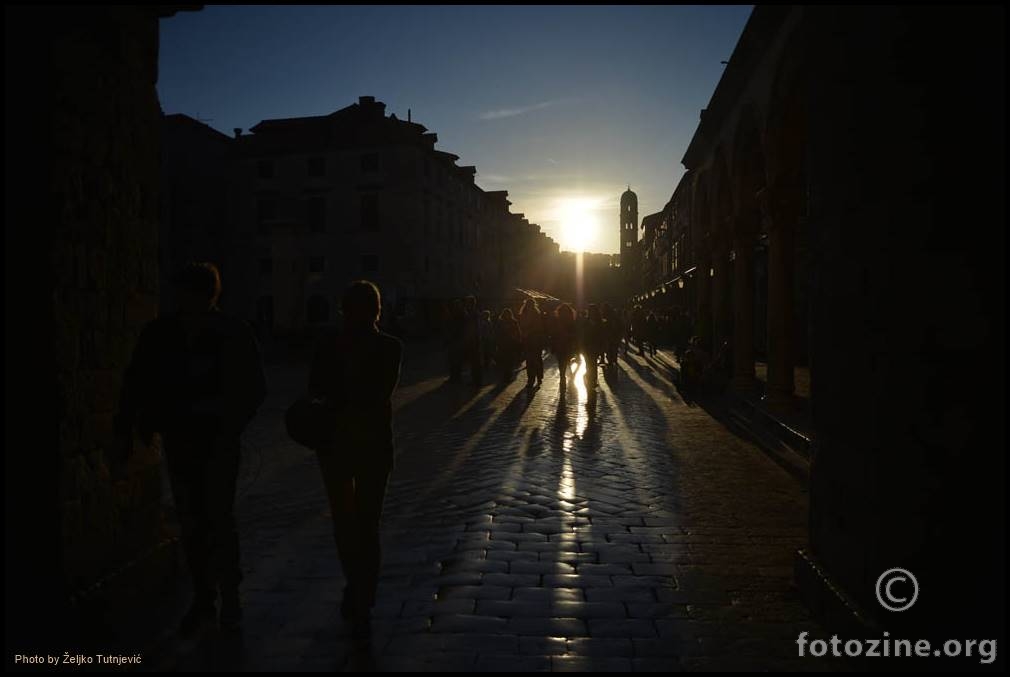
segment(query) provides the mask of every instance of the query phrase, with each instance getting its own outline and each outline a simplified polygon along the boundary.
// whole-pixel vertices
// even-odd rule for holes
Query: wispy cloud
[[[478,173],[478,180],[502,184],[510,183],[515,181],[515,177],[498,174],[488,174]]]
[[[512,117],[524,114],[556,105],[563,100],[551,100],[522,107],[501,109],[484,112],[478,117],[482,120],[494,120]]]

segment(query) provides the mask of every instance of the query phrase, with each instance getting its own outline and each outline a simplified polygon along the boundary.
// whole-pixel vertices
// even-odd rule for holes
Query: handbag
[[[324,399],[304,396],[292,404],[285,413],[285,422],[288,435],[296,442],[313,450],[319,451],[329,448],[336,439],[336,433],[335,416],[338,410],[333,404]]]

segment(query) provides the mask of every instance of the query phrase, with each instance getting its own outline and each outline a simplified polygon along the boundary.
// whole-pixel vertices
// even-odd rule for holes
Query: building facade
[[[254,320],[262,335],[297,334],[336,322],[338,298],[349,281],[363,277],[375,281],[383,292],[386,310],[411,325],[422,326],[434,319],[437,305],[451,298],[471,294],[488,301],[504,298],[509,289],[519,286],[542,289],[558,247],[520,214],[511,214],[506,191],[484,192],[475,182],[476,168],[457,165],[458,156],[433,148],[438,138],[419,124],[385,115],[385,104],[363,96],[357,103],[327,116],[263,121],[238,138],[235,214],[237,246],[244,262],[237,266],[244,297],[237,303],[241,314]]]
[[[810,547],[798,556],[797,579],[809,602],[831,622],[867,620],[932,637],[985,626],[999,635],[1004,625],[991,591],[1003,589],[1004,548],[984,533],[1003,534],[1004,496],[1002,410],[1004,394],[964,360],[969,354],[981,356],[986,373],[1003,373],[1003,239],[1005,15],[997,8],[757,6],[753,12],[682,160],[686,170],[663,213],[671,238],[670,284],[657,285],[654,273],[639,271],[639,299],[682,295],[694,316],[694,331],[712,348],[729,343],[736,392],[754,392],[756,358],[767,361],[766,407],[773,412],[794,408],[796,366],[808,367],[811,383],[809,409],[814,431],[810,472]],[[897,566],[913,571],[933,601],[889,617],[874,598],[874,583],[884,570]],[[952,224],[973,224],[973,235],[959,235]],[[978,143],[965,138],[966,129],[985,130]],[[973,551],[971,562],[958,562],[957,552]],[[936,36],[943,36],[948,49],[935,50]]]

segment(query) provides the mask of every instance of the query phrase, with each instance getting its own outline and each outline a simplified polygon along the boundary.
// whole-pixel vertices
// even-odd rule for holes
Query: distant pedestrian
[[[532,389],[542,385],[543,379],[543,352],[545,332],[543,324],[543,319],[536,301],[529,298],[522,306],[519,320],[527,373],[527,388]]]
[[[627,308],[623,308],[619,311],[620,323],[621,341],[623,344],[625,357],[627,357],[631,338],[631,315]]]
[[[491,318],[491,314],[489,310],[483,310],[480,315],[479,329],[480,343],[480,349],[483,360],[483,366],[485,370],[489,369],[495,354],[494,325]]]
[[[515,372],[521,348],[521,334],[519,325],[510,308],[505,308],[499,316],[496,330],[497,358],[501,371],[503,383],[507,384],[515,380]]]
[[[644,357],[647,331],[647,315],[645,310],[640,306],[635,306],[631,316],[631,329],[630,333],[638,347],[640,356]]]
[[[463,302],[464,313],[463,330],[463,360],[469,366],[472,383],[478,386],[482,384],[482,369],[480,331],[480,318],[476,304],[476,298],[472,296],[466,296]]]
[[[552,348],[557,360],[559,371],[561,393],[565,391],[570,364],[576,353],[576,314],[572,306],[566,303],[562,303],[555,310],[554,332],[552,336]]]
[[[703,346],[700,337],[696,336],[690,339],[681,368],[681,385],[691,397],[697,396],[702,391],[703,378],[709,367],[711,360],[709,355]]]
[[[601,307],[601,313],[603,321],[604,356],[608,365],[613,366],[617,364],[619,346],[622,332],[621,327],[621,322],[617,314],[608,303],[604,303]]]
[[[466,322],[465,311],[462,300],[457,298],[452,300],[449,310],[447,329],[447,340],[449,364],[449,382],[460,382],[463,363],[465,358],[465,342]]]
[[[646,348],[651,357],[655,357],[657,350],[657,346],[661,332],[661,323],[654,312],[649,312],[646,317],[645,326],[645,333],[644,340],[647,345]]]
[[[582,351],[586,366],[585,383],[588,388],[596,388],[598,381],[598,369],[600,357],[603,351],[605,332],[602,316],[599,307],[595,304],[590,304],[584,322],[582,337],[583,342]]]

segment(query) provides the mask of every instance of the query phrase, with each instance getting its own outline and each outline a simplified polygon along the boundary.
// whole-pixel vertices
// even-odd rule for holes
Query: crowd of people
[[[193,586],[191,607],[181,621],[180,632],[187,637],[212,627],[236,631],[242,619],[240,550],[234,511],[242,432],[266,397],[266,383],[253,331],[244,322],[218,310],[222,279],[216,266],[207,262],[187,264],[176,280],[178,307],[145,326],[126,371],[116,423],[117,443],[125,456],[132,453],[135,436],[150,447],[155,433],[160,433]],[[309,370],[308,394],[289,408],[286,423],[293,439],[316,451],[333,521],[333,534],[346,583],[339,612],[350,624],[356,649],[370,647],[372,615],[381,561],[379,530],[384,495],[394,460],[391,398],[399,379],[403,348],[401,341],[381,329],[382,297],[374,283],[359,279],[343,293],[341,326],[321,337]],[[577,310],[570,304],[553,301],[543,307],[533,298],[497,310],[479,310],[474,296],[453,300],[443,321],[449,356],[449,381],[460,381],[466,367],[474,384],[481,384],[485,374],[495,374],[503,384],[512,383],[524,363],[530,395],[544,383],[544,351],[553,353],[559,366],[561,394],[565,393],[571,362],[582,356],[586,367],[585,386],[594,393],[600,368],[616,368],[621,349],[655,357],[660,346],[672,346],[681,360],[681,389],[702,386],[716,373],[727,379],[730,372],[728,343],[711,359],[698,339],[690,337],[688,316],[680,312],[659,313],[641,308],[614,308],[605,302]],[[319,438],[307,442],[294,411],[312,411]]]
[[[525,364],[527,388],[532,391],[543,385],[545,352],[553,353],[557,360],[562,390],[566,387],[569,365],[582,354],[586,363],[586,386],[596,387],[599,367],[616,367],[619,354],[637,350],[639,355],[655,357],[661,346],[673,349],[680,366],[681,388],[697,391],[722,379],[730,373],[728,345],[721,347],[714,357],[703,349],[701,340],[691,334],[692,323],[687,313],[675,308],[659,312],[641,307],[615,308],[608,303],[590,304],[580,310],[567,303],[553,301],[542,304],[533,298],[505,306],[498,310],[478,309],[476,298],[469,296],[451,301],[443,321],[443,330],[448,352],[449,382],[460,382],[467,368],[473,385],[481,385],[492,372],[502,384],[513,383],[521,366]]]

